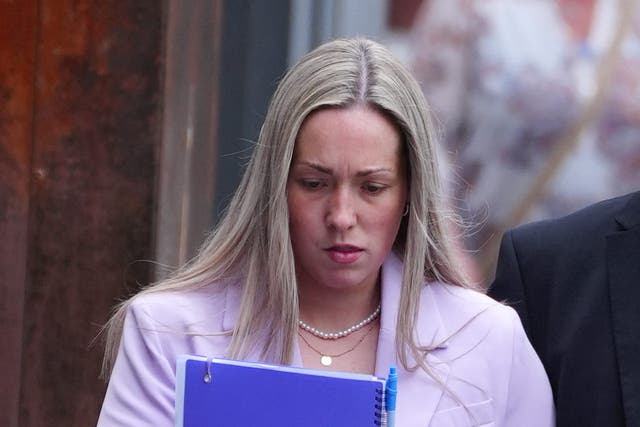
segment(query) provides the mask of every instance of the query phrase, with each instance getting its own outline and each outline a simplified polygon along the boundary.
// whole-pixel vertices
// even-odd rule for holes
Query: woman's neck
[[[300,286],[299,297],[300,319],[309,325],[326,332],[333,332],[345,329],[361,321],[369,316],[380,303],[380,287],[378,282],[373,288],[364,290],[363,289],[351,290]]]

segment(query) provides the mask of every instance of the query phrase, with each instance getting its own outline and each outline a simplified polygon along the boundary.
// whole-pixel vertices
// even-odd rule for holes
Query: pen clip
[[[210,383],[212,379],[211,372],[211,358],[209,357],[206,362],[206,371],[203,380],[206,383]]]

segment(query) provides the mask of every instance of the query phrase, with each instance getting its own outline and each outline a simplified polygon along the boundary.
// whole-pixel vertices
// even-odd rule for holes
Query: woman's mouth
[[[329,247],[325,250],[329,256],[330,259],[335,262],[341,264],[349,264],[354,262],[358,260],[364,251],[362,248],[352,245],[341,244],[335,245]]]

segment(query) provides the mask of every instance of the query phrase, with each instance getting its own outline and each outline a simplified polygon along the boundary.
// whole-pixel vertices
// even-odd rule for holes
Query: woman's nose
[[[356,215],[354,203],[354,198],[347,189],[343,189],[337,188],[329,201],[326,218],[327,226],[335,229],[339,231],[347,230],[353,227],[356,223]]]

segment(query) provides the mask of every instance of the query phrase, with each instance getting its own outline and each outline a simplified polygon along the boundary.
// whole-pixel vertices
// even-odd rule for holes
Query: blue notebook
[[[176,426],[181,427],[326,427],[364,427],[381,425],[385,380],[369,375],[322,371],[258,363],[185,355],[177,359],[176,402]]]

